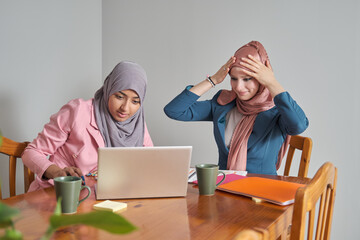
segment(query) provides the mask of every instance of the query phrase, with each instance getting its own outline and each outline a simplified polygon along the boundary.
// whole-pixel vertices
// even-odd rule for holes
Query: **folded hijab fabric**
[[[243,101],[239,99],[233,90],[222,90],[217,100],[220,105],[226,105],[236,99],[236,106],[238,110],[243,116],[237,125],[234,131],[230,144],[227,166],[227,169],[246,171],[247,151],[247,144],[253,128],[258,113],[265,111],[274,107],[275,105],[269,90],[262,85],[260,85],[259,90],[251,100]],[[237,50],[234,55],[236,58],[235,62],[230,67],[230,72],[233,67],[239,67],[243,69],[249,70],[240,64],[242,57],[248,57],[249,54],[253,56],[265,64],[269,59],[265,49],[261,43],[256,41],[252,41]],[[276,167],[279,168],[281,164],[281,161],[286,151],[289,141],[289,137],[287,137],[279,153]]]
[[[95,118],[100,131],[104,139],[105,145],[107,147],[126,147],[143,146],[144,134],[144,115],[143,104],[145,96],[147,83],[147,77],[143,68],[138,64],[131,62],[123,61],[116,65],[112,72],[106,78],[102,87],[95,93],[94,100],[94,104]],[[141,106],[135,114],[125,121],[121,122],[114,120],[109,111],[108,106],[109,97],[115,93],[123,90],[127,90],[129,89],[135,91],[139,96]]]

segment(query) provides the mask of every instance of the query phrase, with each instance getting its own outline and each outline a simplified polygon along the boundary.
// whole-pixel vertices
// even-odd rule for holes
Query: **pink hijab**
[[[217,100],[220,105],[225,105],[236,99],[236,105],[238,110],[243,116],[237,125],[234,131],[230,144],[227,166],[227,169],[246,171],[247,153],[247,148],[248,140],[251,134],[258,113],[271,109],[275,106],[269,90],[262,85],[260,85],[259,89],[255,96],[249,100],[245,101],[238,99],[236,93],[232,90],[222,90]],[[231,65],[230,70],[234,67],[238,67],[249,70],[240,64],[241,57],[247,57],[249,54],[260,60],[264,65],[269,59],[265,49],[261,43],[256,41],[251,41],[251,42],[243,46],[236,51],[234,55],[236,57],[236,61]],[[282,159],[286,151],[290,139],[288,135],[279,152],[278,159],[276,166],[277,170],[280,167]]]

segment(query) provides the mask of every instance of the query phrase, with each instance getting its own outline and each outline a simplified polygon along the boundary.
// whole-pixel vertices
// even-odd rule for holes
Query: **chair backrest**
[[[296,193],[293,214],[290,238],[292,240],[300,240],[304,239],[306,230],[307,232],[307,239],[313,239],[314,231],[315,230],[315,240],[326,239],[330,239],[331,226],[336,189],[337,175],[337,169],[332,163],[328,162],[321,166],[309,184],[304,187],[299,188]],[[317,212],[317,225],[314,224],[316,212]]]
[[[16,194],[16,164],[17,158],[21,158],[21,156],[24,150],[28,144],[30,142],[16,142],[12,140],[5,137],[3,137],[2,145],[0,147],[0,152],[9,156],[9,181],[10,197],[15,196]],[[34,173],[32,172],[24,165],[24,189],[26,193],[31,183],[34,179]],[[1,185],[0,188],[0,199],[2,199]]]
[[[290,169],[295,151],[297,149],[302,151],[300,161],[298,173],[298,177],[307,177],[307,176],[310,160],[312,149],[312,139],[308,137],[305,137],[297,135],[295,136],[291,136],[290,141],[289,148],[286,160],[286,163],[284,171],[284,176],[289,176]]]

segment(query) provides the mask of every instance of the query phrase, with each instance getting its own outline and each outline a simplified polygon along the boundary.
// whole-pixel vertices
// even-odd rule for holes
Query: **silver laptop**
[[[192,146],[175,146],[173,147],[130,147],[108,148],[98,148],[98,175],[97,184],[95,187],[96,199],[119,199],[142,198],[173,197],[186,197],[188,181],[188,174],[190,165],[192,150]]]

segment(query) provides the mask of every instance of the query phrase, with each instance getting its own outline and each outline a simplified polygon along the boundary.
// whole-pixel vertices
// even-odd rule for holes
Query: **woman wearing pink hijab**
[[[213,75],[194,86],[189,86],[169,103],[165,106],[164,110],[167,116],[173,119],[184,121],[213,121],[214,135],[218,148],[220,169],[239,170],[255,173],[276,175],[282,159],[288,145],[289,135],[299,135],[308,128],[308,119],[303,111],[276,79],[273,73],[266,50],[260,42],[253,41],[238,49],[232,57]],[[199,97],[223,81],[228,73],[231,79],[231,90],[219,90],[211,100],[197,101]]]

